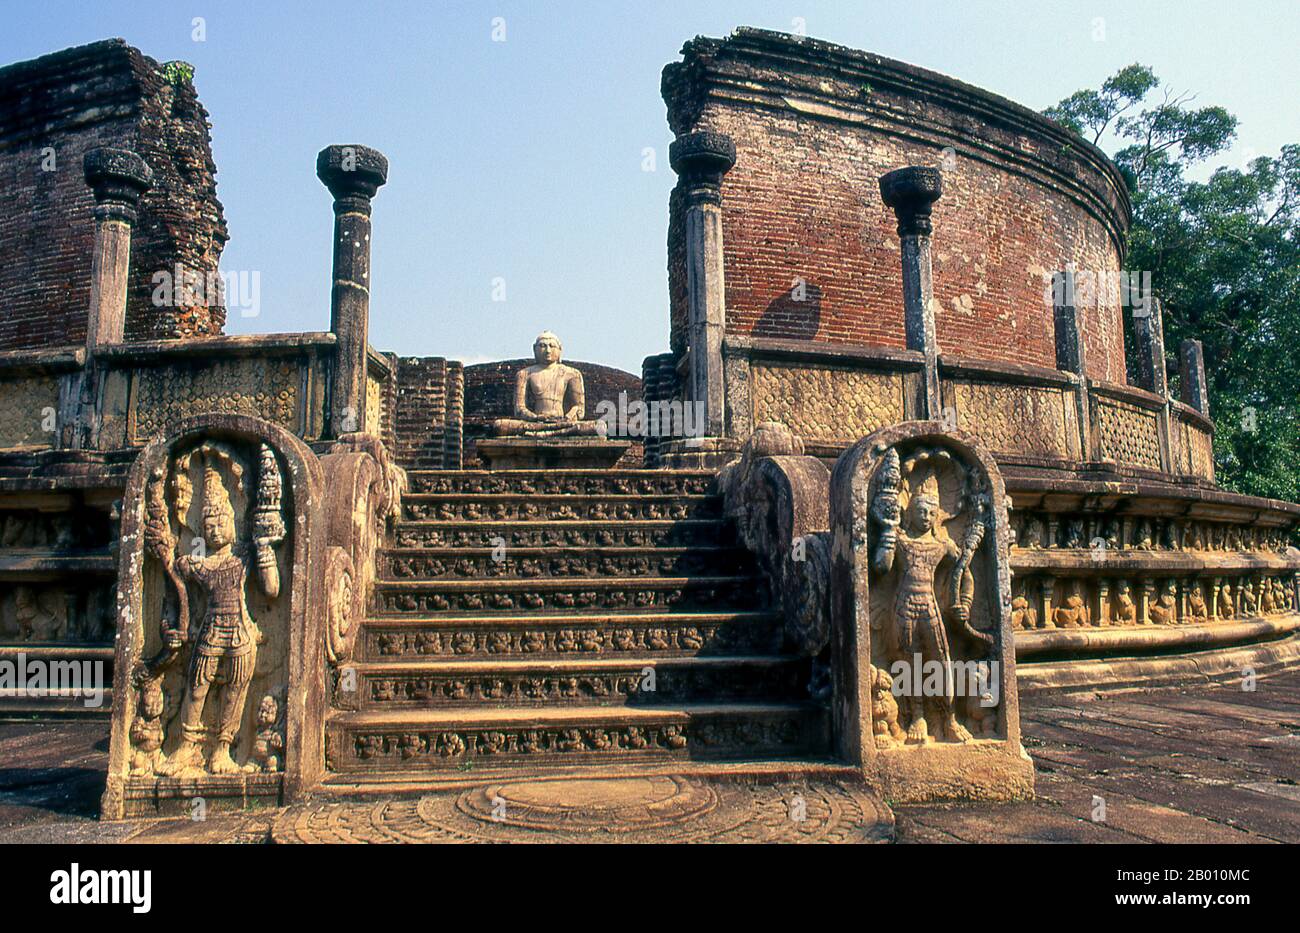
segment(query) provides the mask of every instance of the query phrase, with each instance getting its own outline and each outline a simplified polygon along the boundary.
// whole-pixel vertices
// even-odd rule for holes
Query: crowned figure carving
[[[886,670],[900,660],[908,665],[937,666],[942,673],[941,688],[919,696],[904,688],[893,690],[899,699],[900,719],[908,744],[924,744],[933,738],[956,742],[971,742],[972,734],[959,720],[952,665],[964,653],[971,661],[986,658],[993,648],[993,637],[970,624],[976,589],[972,559],[987,529],[988,496],[969,487],[972,478],[947,450],[926,447],[912,452],[901,463],[897,449],[888,450],[877,474],[870,515],[877,528],[870,564],[884,594],[872,604],[872,626],[884,636],[873,640],[873,665]],[[944,511],[941,480],[950,488],[949,497],[958,503],[951,514]],[[963,646],[962,652],[953,651],[957,638]]]
[[[517,371],[515,383],[513,417],[493,421],[493,430],[496,435],[540,438],[570,436],[605,436],[605,423],[597,420],[585,420],[585,390],[581,371],[561,363],[562,347],[558,336],[548,331],[538,335],[533,347],[536,364]]]
[[[244,462],[225,444],[208,442],[176,460],[171,475],[177,522],[185,526],[193,498],[192,464],[199,478],[201,525],[185,554],[171,527],[164,486],[166,471],[161,469],[152,477],[146,495],[145,547],[160,563],[174,591],[174,617],[164,616],[161,627],[162,649],[156,657],[141,662],[133,678],[139,688],[155,689],[161,678],[179,667],[188,647],[188,663],[182,671],[176,746],[163,760],[149,762],[156,775],[177,776],[199,771],[220,775],[238,773],[245,768],[233,760],[231,748],[240,733],[263,634],[249,610],[246,592],[250,577],[269,601],[277,598],[281,583],[275,548],[287,534],[281,512],[282,477],[274,452],[265,444],[260,451],[255,499],[245,541],[240,539],[231,489],[243,501]],[[203,614],[191,622],[191,586],[202,598]]]

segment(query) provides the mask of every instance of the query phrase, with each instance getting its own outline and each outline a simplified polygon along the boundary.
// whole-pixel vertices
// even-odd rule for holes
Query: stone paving
[[[1258,680],[1252,693],[1231,684],[1093,698],[1025,697],[1021,704],[1026,745],[1037,766],[1037,800],[1011,804],[952,803],[893,807],[897,842],[1168,842],[1235,843],[1300,842],[1300,669]],[[201,824],[179,819],[100,824],[95,818],[106,760],[107,721],[0,722],[0,842],[268,842],[276,825],[283,840],[296,814],[276,810],[216,816]],[[405,822],[403,832],[433,835],[428,805],[418,810],[422,823]],[[809,813],[822,813],[818,801],[833,795],[811,784]],[[829,834],[828,839],[877,838],[874,832]],[[805,836],[818,834],[823,823],[810,823]],[[1105,821],[1091,818],[1104,801]],[[452,797],[439,813],[453,814]],[[774,794],[789,796],[790,787],[774,788]],[[347,820],[329,816],[332,825],[345,825]],[[344,805],[373,808],[373,802]],[[846,810],[836,819],[853,819]]]

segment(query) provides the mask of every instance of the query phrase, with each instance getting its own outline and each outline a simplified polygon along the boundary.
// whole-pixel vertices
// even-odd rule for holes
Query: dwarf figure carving
[[[1260,614],[1265,615],[1274,613],[1276,609],[1275,598],[1272,582],[1270,578],[1265,577],[1260,581],[1258,606]]]
[[[1232,585],[1230,580],[1217,587],[1218,594],[1217,599],[1217,613],[1219,618],[1226,620],[1232,619],[1235,614]]]
[[[250,754],[250,759],[244,770],[254,772],[277,772],[282,770],[282,759],[284,744],[283,728],[280,719],[279,705],[273,695],[264,696],[259,706],[257,723],[258,729]]]
[[[1012,623],[1014,628],[1033,629],[1037,627],[1037,613],[1030,605],[1028,600],[1021,592],[1012,599]]]
[[[975,734],[987,737],[997,735],[998,716],[990,684],[991,672],[987,663],[981,662],[979,665],[978,682],[980,686],[978,690],[969,694],[965,699],[965,710],[970,729]]]
[[[1257,614],[1258,606],[1253,583],[1248,580],[1244,580],[1239,585],[1239,598],[1241,609],[1241,615],[1244,617],[1250,617]]]
[[[162,748],[164,737],[164,731],[161,719],[165,706],[161,678],[148,678],[139,685],[136,715],[130,727],[129,734],[131,749],[129,772],[132,776],[154,775],[163,761]]]
[[[897,701],[892,692],[892,679],[886,670],[872,666],[872,687],[871,691],[872,705],[873,729],[877,748],[889,748],[901,743],[906,737],[898,722],[899,708]]]
[[[883,525],[872,556],[873,568],[880,574],[888,573],[897,562],[900,571],[893,606],[897,649],[903,658],[910,660],[920,654],[923,662],[937,661],[945,671],[951,670],[951,654],[948,636],[936,592],[936,577],[941,564],[964,557],[962,550],[947,536],[940,523],[939,486],[934,472],[928,472],[917,484],[900,517],[897,506],[875,510],[873,515]],[[941,729],[951,741],[972,741],[972,735],[957,721],[954,711],[954,688],[950,677],[945,677],[942,694],[934,699],[942,718]],[[905,697],[906,738],[908,743],[923,744],[930,736],[922,697]],[[969,622],[970,599],[958,598],[951,607],[954,618],[964,626]],[[882,468],[886,477],[893,473],[892,464]],[[884,484],[879,495],[888,495]],[[957,590],[966,589],[959,583]]]
[[[206,553],[200,556],[185,555],[175,559],[175,569],[184,580],[195,584],[208,595],[206,612],[189,634],[193,644],[180,713],[181,742],[159,769],[159,774],[174,775],[203,766],[204,710],[214,686],[219,693],[216,736],[206,767],[211,774],[236,774],[240,769],[229,753],[241,723],[249,686],[254,674],[261,631],[248,612],[245,587],[251,570],[264,593],[271,599],[277,598],[281,582],[273,546],[284,536],[282,523],[277,530],[265,521],[255,522],[256,536],[250,545],[237,541],[234,509],[220,473],[210,460],[204,465],[202,519]],[[165,636],[173,645],[183,640],[186,633],[171,629]],[[160,550],[166,568],[171,571],[171,549]],[[271,530],[270,536],[256,533]]]

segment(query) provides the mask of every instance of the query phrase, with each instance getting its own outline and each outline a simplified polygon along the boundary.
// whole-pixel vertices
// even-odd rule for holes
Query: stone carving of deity
[[[910,664],[919,655],[923,664],[934,661],[949,671],[952,655],[937,588],[940,565],[969,558],[946,534],[941,524],[939,486],[933,471],[917,482],[905,509],[900,513],[890,477],[897,475],[897,459],[884,467],[885,479],[873,505],[873,515],[882,527],[872,555],[873,570],[883,575],[899,567],[892,609],[897,651]],[[939,710],[942,734],[951,741],[972,741],[970,732],[956,720],[952,679],[945,677],[942,695],[932,698]],[[922,744],[929,738],[929,726],[925,718],[924,697],[904,696],[902,705],[907,743]],[[953,568],[959,580],[949,606],[955,619],[965,627],[969,620],[971,587],[968,569]]]
[[[179,714],[180,741],[174,751],[156,769],[160,775],[176,775],[205,767],[204,744],[208,736],[203,714],[210,704],[215,704],[216,735],[205,765],[210,774],[233,774],[242,770],[229,752],[240,728],[263,634],[248,610],[245,589],[250,575],[270,600],[279,596],[280,579],[274,547],[284,538],[284,525],[279,513],[280,477],[273,453],[264,448],[258,491],[258,510],[250,524],[252,541],[238,541],[231,497],[217,465],[218,458],[203,448],[197,453],[205,455],[202,477],[202,548],[196,553],[175,556],[175,545],[166,536],[166,518],[151,517],[145,532],[150,552],[159,557],[168,575],[204,592],[207,606],[199,621],[191,625],[185,612],[178,627],[163,629],[164,647],[175,655],[186,643],[192,647]]]
[[[493,432],[499,436],[548,437],[567,436],[604,436],[605,424],[600,421],[585,420],[585,390],[581,371],[560,362],[562,349],[558,336],[548,331],[539,335],[534,344],[535,364],[518,371],[515,383],[513,417],[493,421]]]

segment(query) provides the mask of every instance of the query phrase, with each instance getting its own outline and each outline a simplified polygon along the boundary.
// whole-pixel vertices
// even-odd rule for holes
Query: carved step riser
[[[582,584],[556,589],[530,589],[502,581],[495,586],[486,582],[482,589],[468,590],[437,589],[437,583],[399,587],[392,583],[380,582],[376,587],[374,611],[377,616],[424,615],[443,613],[589,613],[673,611],[715,612],[756,609],[764,604],[761,581],[754,580],[738,584],[711,586],[683,585],[657,588],[639,587],[632,580],[625,586],[585,589]]]
[[[540,768],[595,764],[743,759],[758,757],[782,757],[823,753],[828,744],[825,716],[813,712],[767,718],[718,716],[689,722],[629,726],[604,723],[556,728],[446,729],[347,727],[331,724],[326,729],[326,768],[339,774],[412,770],[451,773],[483,768],[517,767],[531,771]]]
[[[523,476],[511,473],[450,475],[408,471],[409,492],[413,494],[468,495],[576,495],[587,496],[638,495],[674,496],[689,495],[706,495],[714,492],[714,478],[710,475],[684,475],[666,474],[651,476],[626,477],[606,472],[590,474],[572,474],[561,472],[540,476]]]
[[[690,523],[685,522],[653,528],[640,528],[615,522],[602,525],[565,527],[565,522],[542,527],[512,527],[496,528],[481,525],[453,528],[414,524],[399,525],[393,541],[398,549],[451,547],[460,548],[492,548],[503,544],[507,548],[576,547],[697,547],[724,546],[734,543],[734,532],[719,520]]]
[[[732,665],[714,668],[653,668],[643,663],[630,663],[626,669],[616,671],[493,673],[479,675],[369,671],[357,672],[355,690],[336,690],[334,704],[338,709],[485,708],[497,707],[606,706],[649,706],[684,702],[804,700],[808,697],[804,666],[792,662],[743,668]]]
[[[704,518],[718,518],[721,513],[721,502],[717,497],[661,499],[631,498],[622,501],[609,498],[545,498],[538,496],[479,500],[461,497],[435,498],[408,496],[402,500],[402,519],[409,521],[641,521],[673,521]]]
[[[552,556],[534,555],[496,559],[490,554],[469,556],[446,552],[433,556],[422,556],[399,550],[381,554],[379,565],[380,576],[391,580],[564,579],[595,577],[614,577],[626,579],[650,577],[742,575],[753,571],[753,562],[747,553],[736,550],[655,555],[625,555],[615,556],[563,554]]]
[[[457,661],[566,658],[631,654],[667,657],[774,654],[782,650],[784,625],[779,618],[763,617],[718,622],[624,621],[588,626],[525,625],[509,629],[462,625],[439,627],[384,626],[382,622],[366,622],[361,637],[362,658],[373,661],[407,661],[444,659]]]

